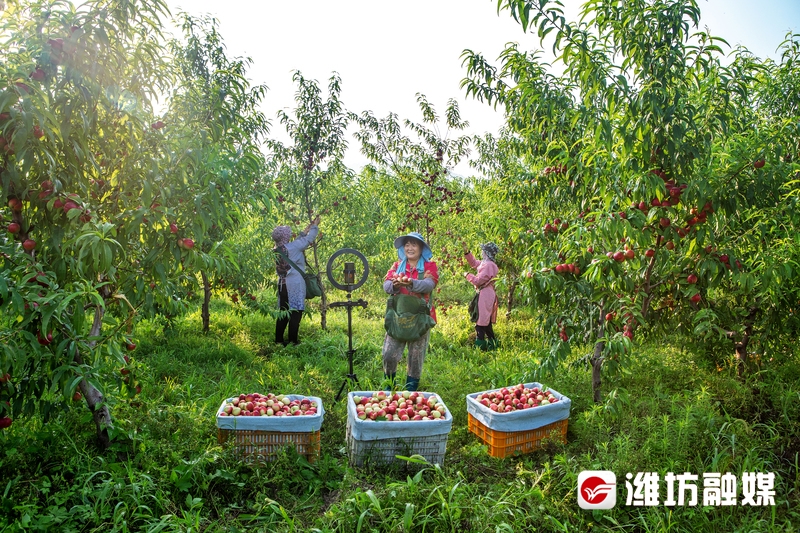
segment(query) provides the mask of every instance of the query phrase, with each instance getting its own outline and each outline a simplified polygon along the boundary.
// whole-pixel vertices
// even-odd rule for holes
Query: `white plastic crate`
[[[372,396],[373,392],[356,391],[348,393],[348,415],[346,432],[349,459],[352,466],[383,465],[398,461],[397,456],[406,456],[419,455],[431,464],[443,464],[448,436],[452,426],[452,415],[440,396],[435,394],[445,409],[443,418],[427,421],[384,421],[358,420],[353,396]],[[417,392],[427,398],[436,393],[429,392]]]

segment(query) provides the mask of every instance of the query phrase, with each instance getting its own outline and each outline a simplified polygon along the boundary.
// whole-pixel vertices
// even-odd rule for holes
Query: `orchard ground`
[[[481,352],[471,348],[472,330],[464,305],[456,303],[434,330],[421,386],[440,395],[454,416],[444,464],[382,469],[349,468],[345,444],[346,402],[333,400],[348,370],[346,312],[329,313],[328,331],[320,331],[318,314],[301,322],[301,346],[275,347],[273,319],[224,300],[212,299],[211,332],[202,334],[199,308],[173,321],[143,321],[136,327],[133,359],[142,389],[140,396],[113,404],[117,428],[111,452],[99,453],[89,413],[79,409],[67,411],[46,426],[36,417],[19,420],[2,433],[0,527],[4,531],[430,531],[580,531],[595,530],[676,531],[796,531],[800,521],[798,510],[800,446],[800,367],[795,363],[778,366],[762,360],[742,382],[733,367],[718,367],[682,337],[636,339],[636,364],[627,373],[607,379],[605,403],[594,405],[589,371],[583,358],[591,347],[574,347],[571,359],[543,382],[573,400],[566,445],[549,441],[542,450],[523,456],[495,460],[467,429],[465,394],[528,381],[548,345],[538,328],[539,317],[519,310],[496,325],[504,346],[496,352]],[[576,498],[577,476],[582,470],[613,470],[621,484],[626,472],[732,472],[739,480],[743,471],[775,472],[775,507],[625,507],[623,488],[615,510],[590,512],[579,509]],[[214,415],[222,399],[244,392],[294,393],[321,397],[325,408],[320,459],[312,464],[287,448],[273,463],[254,467],[241,465],[217,440]],[[382,297],[373,291],[368,309],[354,311],[355,370],[363,390],[376,390],[381,383]],[[275,303],[270,291],[258,296],[267,306]]]

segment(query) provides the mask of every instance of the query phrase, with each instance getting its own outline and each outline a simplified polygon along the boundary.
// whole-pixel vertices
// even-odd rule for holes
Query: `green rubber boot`
[[[476,337],[474,345],[482,351],[487,351],[489,348],[489,341],[488,341],[484,339],[477,339]]]
[[[393,374],[384,374],[384,379],[388,384],[385,392],[389,392],[395,389],[397,384],[396,381],[396,373],[391,373]]]
[[[418,390],[420,380],[419,378],[407,377],[405,388],[405,390],[413,392]]]
[[[488,342],[488,348],[486,348],[490,351],[493,351],[501,347],[499,339],[495,338],[490,338],[492,339],[488,339],[487,344]]]

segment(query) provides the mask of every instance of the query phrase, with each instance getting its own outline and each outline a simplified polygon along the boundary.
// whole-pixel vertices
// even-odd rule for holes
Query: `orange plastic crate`
[[[468,413],[468,425],[469,431],[475,434],[488,448],[489,454],[494,457],[502,458],[512,455],[529,453],[541,448],[542,441],[546,438],[557,438],[562,442],[566,443],[566,436],[568,424],[568,418],[531,430],[512,432],[505,432],[492,430]]]
[[[320,456],[320,431],[302,432],[278,432],[257,430],[223,429],[218,428],[218,441],[221,445],[226,444],[234,448],[234,454],[247,462],[265,462],[273,460],[282,448],[287,445],[293,445],[299,454],[305,456],[309,462],[315,462]]]

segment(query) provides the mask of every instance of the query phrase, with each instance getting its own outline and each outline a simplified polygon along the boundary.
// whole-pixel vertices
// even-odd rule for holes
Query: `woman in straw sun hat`
[[[394,246],[397,251],[398,259],[386,273],[383,288],[388,295],[404,294],[419,297],[429,304],[431,295],[439,279],[437,264],[432,261],[432,251],[421,234],[414,231],[394,239]],[[430,335],[430,329],[420,338],[413,341],[400,341],[386,334],[382,351],[384,375],[394,384],[398,364],[402,357],[404,350],[408,349],[407,362],[406,390],[414,391],[418,389]],[[436,317],[435,308],[431,307],[431,316],[435,323]]]

